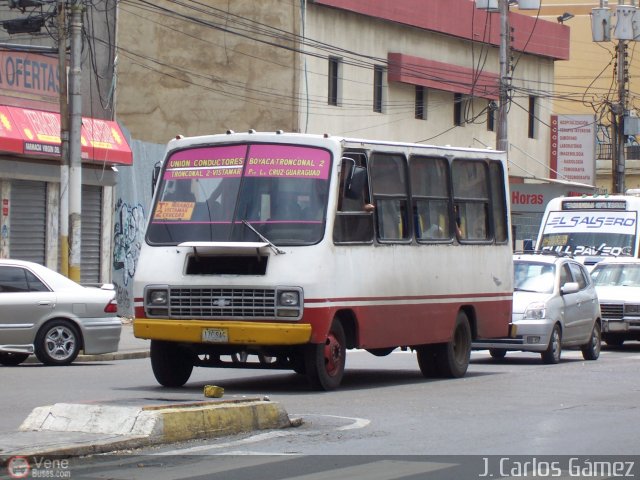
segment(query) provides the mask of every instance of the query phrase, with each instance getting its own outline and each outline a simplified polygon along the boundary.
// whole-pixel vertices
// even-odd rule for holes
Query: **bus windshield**
[[[242,144],[184,149],[174,152],[166,159],[147,233],[147,241],[151,244],[176,244],[187,241],[218,242],[259,241],[258,236],[245,223],[249,224],[275,245],[306,245],[318,243],[323,238],[327,209],[327,200],[331,155],[328,150],[307,146],[263,144]]]
[[[540,249],[572,254],[578,256],[609,256],[632,255],[636,234],[636,213],[631,211],[596,212],[558,211],[549,213],[548,217],[543,229],[540,245]]]

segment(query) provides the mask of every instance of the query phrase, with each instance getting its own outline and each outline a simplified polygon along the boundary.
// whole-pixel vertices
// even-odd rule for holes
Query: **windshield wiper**
[[[273,251],[277,254],[285,254],[286,252],[280,249],[272,242],[264,236],[246,220],[242,220],[242,223],[254,232],[260,239],[268,244]]]

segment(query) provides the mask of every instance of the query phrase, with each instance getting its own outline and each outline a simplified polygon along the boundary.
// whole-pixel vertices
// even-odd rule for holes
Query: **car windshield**
[[[623,286],[640,287],[640,264],[600,264],[590,273],[596,286]]]
[[[212,242],[225,242],[260,241],[259,237],[247,224],[276,245],[305,245],[317,243],[322,239],[326,217],[331,155],[327,150],[306,146],[264,144],[250,145],[243,144],[183,149],[172,153],[167,160],[158,189],[147,236],[148,242],[154,244],[175,244],[189,241]]]
[[[514,264],[514,291],[521,291],[543,293],[552,293],[554,288],[555,272],[555,266],[551,264],[516,261]]]

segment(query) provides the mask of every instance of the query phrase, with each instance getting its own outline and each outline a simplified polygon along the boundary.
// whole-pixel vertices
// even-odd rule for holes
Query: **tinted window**
[[[49,291],[49,288],[38,278],[34,274],[27,270],[24,271],[26,275],[29,288],[29,291],[36,291],[40,292]]]
[[[588,281],[587,276],[582,267],[578,264],[570,263],[569,266],[573,275],[574,281],[579,284],[580,289],[584,289],[588,285]]]
[[[24,269],[17,267],[0,266],[0,292],[25,292],[29,291],[29,287]]]

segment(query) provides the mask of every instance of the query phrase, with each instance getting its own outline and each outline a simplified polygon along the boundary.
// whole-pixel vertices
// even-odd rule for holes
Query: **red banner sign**
[[[52,112],[7,106],[0,106],[0,150],[14,153],[32,155],[41,155],[47,157],[60,157],[60,114]],[[82,151],[82,159],[92,162],[104,162],[109,164],[132,165],[132,152],[117,122],[91,118],[83,117],[81,135]]]

